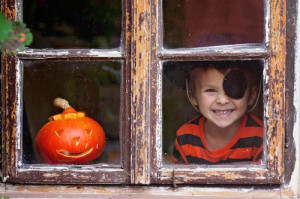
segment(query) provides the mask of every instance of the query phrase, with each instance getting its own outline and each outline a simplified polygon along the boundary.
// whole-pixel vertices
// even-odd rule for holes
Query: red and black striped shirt
[[[208,164],[229,163],[247,161],[258,161],[262,158],[263,140],[263,123],[261,120],[250,114],[246,114],[243,118],[240,126],[238,131],[233,139],[225,146],[219,149],[215,150],[210,150],[207,146],[203,129],[204,121],[204,117],[200,116],[195,118],[178,129],[175,141],[173,154],[173,158],[174,162],[181,163]]]

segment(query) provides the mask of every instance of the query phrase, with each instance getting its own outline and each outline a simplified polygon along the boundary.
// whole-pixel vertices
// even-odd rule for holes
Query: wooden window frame
[[[286,0],[265,0],[266,24],[266,37],[265,45],[235,45],[231,47],[217,47],[164,50],[162,43],[162,0],[149,1],[145,0],[124,0],[122,25],[123,29],[121,48],[104,50],[76,49],[53,50],[45,49],[27,49],[14,55],[1,56],[1,68],[2,80],[1,84],[2,116],[2,153],[3,157],[2,170],[5,182],[12,183],[67,184],[196,184],[210,183],[221,184],[281,184],[284,180],[284,163],[283,158],[285,127],[285,81],[286,66],[285,53]],[[267,92],[265,109],[266,153],[266,166],[220,167],[207,168],[199,166],[181,166],[175,165],[167,166],[163,164],[162,155],[162,130],[161,126],[162,116],[161,86],[162,62],[168,60],[174,61],[203,60],[234,60],[237,59],[265,59],[265,83]],[[122,135],[121,142],[122,164],[119,168],[75,165],[68,166],[50,165],[23,165],[20,159],[21,150],[22,86],[21,71],[22,73],[21,60],[36,60],[34,59],[54,60],[124,60],[122,87],[122,109],[121,114],[122,122],[121,129]],[[20,0],[0,0],[2,11],[9,19],[18,20],[22,19]]]
[[[284,150],[286,101],[285,100],[286,65],[285,60],[286,44],[286,1],[282,0],[280,1],[266,0],[265,3],[265,44],[239,45],[212,47],[181,49],[164,49],[162,43],[163,43],[162,32],[155,34],[152,38],[152,46],[158,46],[152,53],[152,62],[151,69],[153,76],[159,75],[159,78],[149,78],[151,79],[149,88],[155,88],[148,91],[153,94],[150,97],[150,103],[152,108],[150,117],[152,120],[151,142],[148,147],[151,155],[151,175],[148,179],[144,179],[147,183],[162,184],[236,184],[280,184],[284,182]],[[245,59],[261,59],[265,60],[264,78],[265,90],[266,95],[264,100],[265,145],[265,165],[259,166],[218,166],[213,166],[187,165],[164,165],[162,159],[161,120],[162,116],[161,105],[161,85],[159,82],[162,69],[162,61],[169,61],[236,60],[242,60]],[[160,14],[163,6],[160,4],[157,9],[152,10],[153,16],[151,21],[158,21],[157,26],[152,27],[153,32],[162,31],[162,22]],[[147,161],[144,162],[146,167]]]
[[[130,84],[127,83],[130,79],[129,73],[130,59],[127,59],[126,54],[130,54],[130,45],[127,44],[131,42],[130,32],[131,14],[126,14],[130,10],[130,1],[124,1],[121,6],[124,7],[125,12],[122,18],[122,26],[126,28],[122,32],[121,47],[113,49],[33,49],[29,49],[19,52],[15,55],[7,55],[1,57],[1,72],[4,77],[1,83],[2,107],[4,107],[2,114],[2,139],[3,153],[2,170],[4,182],[13,183],[48,184],[130,184],[130,178],[130,154],[129,147],[131,142],[130,127],[130,123],[123,121],[126,119],[121,119],[120,124],[121,133],[120,137],[121,159],[120,165],[110,165],[106,164],[92,165],[60,165],[38,164],[23,164],[21,159],[22,153],[21,151],[22,147],[22,89],[22,61],[31,60],[71,60],[106,61],[123,61],[122,69],[123,77],[121,84],[121,89],[127,94],[130,89]],[[1,0],[1,7],[7,18],[13,20],[21,20],[21,4],[19,0]],[[123,107],[120,111],[120,118],[128,118],[130,109],[129,104],[130,95],[121,95],[121,106]]]

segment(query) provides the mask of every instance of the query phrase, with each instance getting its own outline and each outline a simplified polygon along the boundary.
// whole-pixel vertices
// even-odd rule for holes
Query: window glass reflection
[[[23,0],[24,10],[24,21],[31,30],[34,36],[34,40],[30,47],[35,48],[114,48],[120,46],[121,24],[121,19],[122,13],[120,0],[101,0],[103,1],[87,0],[83,1],[79,0],[45,0],[41,1],[33,0]]]
[[[198,0],[163,0],[163,7],[164,41],[164,48],[175,48],[184,47],[188,48],[193,47],[197,47],[221,45],[251,43],[260,43],[264,42],[264,0]]]
[[[91,118],[100,124],[105,132],[106,140],[104,151],[97,159],[85,164],[98,163],[103,163],[120,164],[119,124],[120,100],[121,62],[96,61],[92,62],[82,61],[24,61],[23,66],[24,64],[23,111],[23,163],[45,163],[41,159],[36,150],[35,143],[36,136],[40,129],[47,123],[50,116],[61,114],[63,110],[53,105],[54,98],[60,97],[67,100],[72,107],[78,111],[85,113],[87,117]]]

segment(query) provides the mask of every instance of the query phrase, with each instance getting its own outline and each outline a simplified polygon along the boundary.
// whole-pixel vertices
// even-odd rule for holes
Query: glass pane
[[[245,164],[261,162],[263,142],[263,104],[262,73],[263,65],[262,61],[213,61],[165,62],[163,65],[163,155],[165,163],[185,163],[206,164],[229,163],[240,163]]]
[[[42,127],[50,121],[47,119],[54,115],[58,115],[62,113],[64,109],[53,106],[53,102],[55,98],[60,97],[68,101],[71,107],[80,112],[84,112],[86,116],[92,119],[101,125],[105,133],[106,141],[104,151],[98,158],[83,164],[100,163],[120,164],[119,123],[120,101],[121,62],[100,61],[24,61],[23,104],[23,162],[29,164],[40,163],[44,163],[37,151],[36,146],[36,136]],[[80,131],[87,131],[91,137],[90,141],[98,138],[93,137],[97,131],[94,127],[90,127],[91,122],[84,120],[84,124],[79,125]],[[73,152],[63,148],[69,140],[65,139],[64,142],[60,140],[54,142],[62,142],[64,146],[56,146],[47,150],[52,152],[56,150],[62,150],[68,155],[78,155],[82,152]],[[72,138],[75,143],[90,146],[89,137],[85,138],[86,134],[82,135],[80,134]],[[62,127],[68,127],[69,123],[62,122],[63,124],[56,123],[53,128],[60,135]],[[79,120],[73,118],[76,124],[79,124]],[[100,142],[95,148],[101,148],[101,142]],[[50,147],[45,144],[41,147]],[[70,125],[71,130],[75,125]],[[77,145],[72,148],[77,150]],[[71,133],[66,134],[71,137]],[[51,158],[56,155],[50,155]],[[80,117],[80,114],[75,117]],[[46,139],[54,138],[52,137]]]
[[[185,48],[232,44],[255,43],[262,43],[264,40],[264,0],[182,0],[164,0],[163,3],[164,37],[164,48],[172,48],[187,47]]]
[[[122,9],[121,6],[121,0],[104,0],[100,1],[90,0],[45,0],[41,1],[33,0],[23,0],[24,10],[24,21],[31,30],[34,36],[34,40],[30,47],[35,48],[114,48],[120,46],[121,24]]]

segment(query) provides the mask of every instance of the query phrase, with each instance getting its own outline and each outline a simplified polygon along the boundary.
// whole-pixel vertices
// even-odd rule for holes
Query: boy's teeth
[[[228,114],[232,111],[229,110],[225,110],[227,111],[214,111],[218,114],[224,114],[222,115]]]

